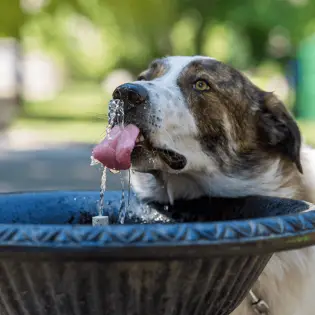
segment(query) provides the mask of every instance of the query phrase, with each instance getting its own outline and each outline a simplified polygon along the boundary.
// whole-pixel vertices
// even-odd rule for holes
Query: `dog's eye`
[[[210,89],[210,87],[208,83],[204,80],[198,80],[198,82],[197,80],[193,86],[194,89],[198,91],[206,91]]]

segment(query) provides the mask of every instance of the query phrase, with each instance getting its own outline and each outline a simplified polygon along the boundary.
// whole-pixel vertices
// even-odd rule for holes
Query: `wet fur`
[[[188,160],[185,169],[179,172],[174,172],[155,155],[152,169],[133,172],[132,179],[133,188],[142,200],[170,203],[179,198],[192,199],[203,195],[233,197],[253,195],[261,195],[293,198],[315,203],[315,151],[302,144],[299,130],[295,122],[282,103],[271,93],[263,92],[238,71],[211,58],[201,57],[171,57],[154,62],[149,69],[143,72],[136,83],[145,86],[150,92],[150,110],[141,116],[148,122],[144,127],[154,146],[167,147],[185,156]],[[275,254],[254,286],[255,293],[270,305],[270,315],[312,315],[315,311],[315,300],[313,296],[315,288],[315,246],[299,250]],[[191,87],[192,83],[198,76],[207,79],[212,89],[207,93],[196,93]],[[245,299],[232,315],[254,315],[253,310]]]

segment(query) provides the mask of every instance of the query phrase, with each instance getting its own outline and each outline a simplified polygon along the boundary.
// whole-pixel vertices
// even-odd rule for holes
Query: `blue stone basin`
[[[168,209],[159,204],[143,205],[132,195],[124,225],[113,224],[103,227],[91,227],[92,216],[97,215],[99,192],[60,192],[8,194],[0,195],[0,310],[3,315],[21,314],[36,315],[90,315],[109,315],[212,314],[223,315],[230,314],[244,298],[272,255],[277,251],[295,249],[315,244],[315,211],[299,212],[313,209],[311,205],[300,201],[262,197],[253,197],[233,199],[202,199],[191,201],[180,201]],[[117,221],[119,209],[124,206],[121,202],[121,192],[106,192],[105,197],[105,212],[113,223]]]

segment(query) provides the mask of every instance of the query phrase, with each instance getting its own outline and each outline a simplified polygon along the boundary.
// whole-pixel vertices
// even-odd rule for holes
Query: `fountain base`
[[[162,205],[141,205],[132,197],[130,208],[134,211],[128,211],[125,225],[112,225],[92,227],[92,217],[97,215],[99,192],[51,192],[47,193],[7,194],[0,196],[0,302],[1,314],[64,315],[75,314],[112,315],[209,314],[228,315],[242,301],[274,252],[312,245],[315,233],[315,216],[312,211],[302,214],[288,214],[308,209],[309,205],[303,202],[283,199],[255,197],[236,200],[203,200],[179,203],[170,211],[160,214]],[[117,220],[120,206],[120,192],[105,193],[105,211],[111,223]],[[197,219],[204,221],[215,220],[218,222],[189,222]],[[146,207],[146,212],[142,213],[143,209],[136,210],[137,206]],[[236,217],[252,219],[235,221]],[[258,214],[264,218],[254,219]],[[136,224],[145,222],[150,224]]]

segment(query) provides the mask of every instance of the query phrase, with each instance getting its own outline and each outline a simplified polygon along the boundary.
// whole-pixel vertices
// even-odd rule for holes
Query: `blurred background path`
[[[84,143],[53,143],[47,144],[38,139],[35,141],[28,141],[25,135],[21,142],[16,140],[17,135],[13,134],[15,140],[11,141],[8,136],[4,136],[0,137],[0,144],[1,148],[0,157],[0,192],[32,191],[55,190],[99,190],[101,173],[101,168],[97,166],[90,166],[90,152],[94,146]],[[107,190],[121,189],[120,175],[114,175],[108,171],[107,180]]]

